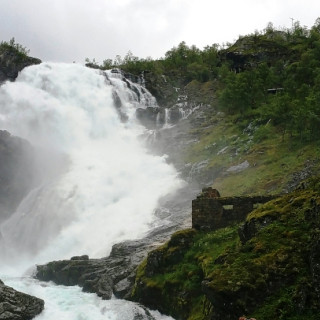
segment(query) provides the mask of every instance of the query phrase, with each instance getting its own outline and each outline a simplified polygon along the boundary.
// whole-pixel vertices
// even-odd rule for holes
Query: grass
[[[183,157],[186,163],[197,163],[207,159],[208,164],[204,171],[209,174],[213,172],[215,176],[212,187],[216,188],[225,196],[256,194],[275,194],[283,192],[295,172],[305,169],[307,161],[314,161],[314,170],[320,172],[320,146],[315,142],[300,142],[299,138],[286,136],[282,142],[282,136],[277,129],[269,124],[248,125],[248,121],[240,120],[235,116],[225,115],[209,110],[204,123],[192,131],[193,135],[197,138],[197,142],[185,149]],[[248,160],[250,167],[240,172],[228,172],[227,169],[244,162]]]
[[[147,276],[147,259],[142,263],[138,269],[136,279],[136,283],[144,283],[144,288],[147,292],[148,296],[152,295],[156,295],[158,300],[163,307],[162,312],[170,314],[177,317],[183,316],[184,319],[192,320],[203,319],[205,297],[201,289],[201,282],[207,276],[214,266],[214,261],[224,252],[226,248],[234,246],[238,241],[237,230],[237,226],[227,227],[214,232],[206,233],[193,231],[189,233],[179,232],[173,235],[172,239],[164,245],[155,250],[158,261],[157,271],[151,276]],[[133,298],[138,301],[141,294],[139,287],[136,285],[133,294]],[[193,236],[192,243],[186,246],[186,241],[176,241],[176,237],[182,239],[185,235],[190,241],[190,236]],[[172,257],[176,251],[180,251],[180,260]]]

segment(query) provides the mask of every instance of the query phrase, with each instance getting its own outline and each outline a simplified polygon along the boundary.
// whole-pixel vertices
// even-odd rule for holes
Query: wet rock
[[[119,117],[122,122],[126,122],[128,121],[128,117],[126,113],[122,110],[123,105],[121,100],[119,96],[115,90],[112,93],[112,95],[115,107]]]
[[[115,245],[109,257],[100,259],[90,259],[87,255],[71,258],[70,260],[54,261],[44,265],[38,265],[37,268],[36,278],[43,281],[52,281],[56,283],[68,286],[77,285],[81,286],[85,292],[95,293],[104,299],[110,299],[114,291],[117,297],[122,298],[129,293],[133,285],[134,271],[138,265],[146,255],[146,243],[130,242]]]
[[[0,164],[1,162],[0,171],[0,205],[1,209],[0,218],[0,222],[9,216],[10,213],[13,212],[23,198],[32,187],[34,180],[35,163],[34,158],[34,152],[33,148],[28,141],[11,135],[8,131],[0,130]]]
[[[0,319],[7,320],[28,320],[33,318],[37,315],[41,313],[44,308],[44,301],[38,298],[17,291],[12,288],[7,286],[0,280]]]
[[[150,128],[155,128],[157,116],[159,112],[159,108],[149,107],[145,108],[138,108],[136,111],[136,116],[137,118],[145,127]]]
[[[144,74],[145,86],[156,99],[160,107],[167,107],[174,104],[176,101],[178,96],[178,92],[177,88],[175,88],[170,80],[170,78],[163,75],[157,75],[152,72],[145,72]]]

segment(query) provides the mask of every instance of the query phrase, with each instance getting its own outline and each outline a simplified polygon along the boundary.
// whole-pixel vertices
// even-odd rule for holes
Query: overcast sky
[[[14,36],[17,42],[30,49],[30,55],[37,57],[45,61],[77,62],[84,63],[85,58],[95,58],[99,63],[108,58],[114,59],[117,54],[124,56],[129,50],[136,56],[143,58],[150,56],[154,58],[164,57],[164,53],[184,40],[189,45],[195,45],[199,48],[216,43],[233,42],[241,35],[263,30],[270,21],[276,26],[291,27],[292,18],[300,21],[302,26],[311,27],[320,15],[320,0],[314,0],[164,0],[0,0],[0,40],[8,41]]]

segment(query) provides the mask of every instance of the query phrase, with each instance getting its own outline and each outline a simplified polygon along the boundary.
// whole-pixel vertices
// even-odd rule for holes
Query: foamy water
[[[74,64],[62,64],[44,63],[24,69],[15,83],[7,83],[0,87],[0,130],[6,129],[12,134],[29,140],[37,151],[39,175],[41,183],[28,194],[11,217],[0,226],[3,239],[0,246],[1,261],[0,278],[6,279],[16,287],[22,286],[21,291],[35,290],[35,294],[49,301],[46,305],[51,311],[46,311],[36,319],[133,319],[107,310],[109,303],[123,303],[123,313],[126,308],[138,307],[127,302],[104,302],[93,295],[81,293],[79,288],[67,288],[40,284],[33,280],[13,280],[34,264],[85,254],[91,257],[102,257],[108,254],[113,244],[128,239],[136,239],[144,236],[150,229],[155,220],[154,211],[160,198],[165,195],[176,190],[182,185],[174,168],[167,164],[164,157],[151,155],[138,139],[144,130],[134,118],[135,108],[155,104],[154,98],[140,86],[128,83],[136,89],[131,91],[127,82],[122,81],[121,77],[110,72],[105,75],[98,71]],[[121,112],[130,117],[126,123],[121,122],[113,100],[115,94],[121,99]],[[88,307],[84,306],[83,298],[88,302]],[[91,310],[90,316],[87,315],[86,307]],[[94,306],[96,312],[90,309]]]

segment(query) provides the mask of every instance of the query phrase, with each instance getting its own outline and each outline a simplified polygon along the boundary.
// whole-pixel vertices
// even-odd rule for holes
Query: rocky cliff
[[[24,68],[28,66],[41,63],[41,60],[36,58],[30,57],[23,53],[13,46],[8,45],[2,43],[0,47],[0,84],[5,81],[9,80],[10,81],[14,81],[18,75],[19,72]]]
[[[13,136],[8,132],[0,129],[0,164],[1,162],[0,171],[0,206],[1,210],[0,215],[0,222],[9,216],[9,214],[13,212],[23,198],[32,187],[34,180],[35,163],[34,156],[34,150],[30,143],[23,139]]]

